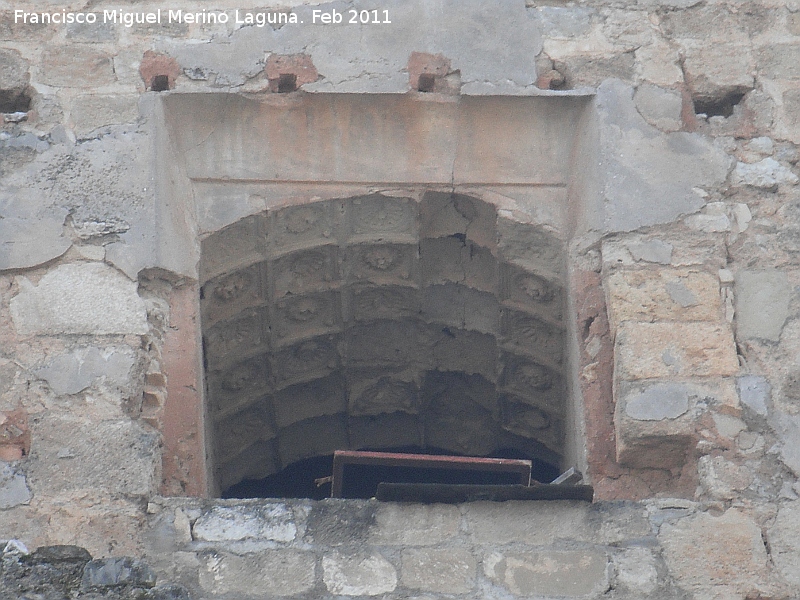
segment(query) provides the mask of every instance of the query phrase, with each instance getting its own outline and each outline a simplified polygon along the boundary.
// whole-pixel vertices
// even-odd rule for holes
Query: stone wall
[[[554,568],[586,569],[584,595],[602,593],[703,598],[791,598],[800,594],[798,532],[800,457],[800,357],[798,146],[800,142],[800,5],[778,0],[465,1],[281,3],[269,8],[228,0],[196,6],[149,2],[43,3],[22,1],[0,6],[0,455],[0,538],[18,538],[30,547],[58,544],[82,545],[97,557],[158,555],[196,593],[221,596],[252,580],[227,575],[259,564],[293,573],[268,585],[302,586],[270,591],[274,596],[297,594],[431,596],[441,593],[425,571],[445,552],[461,597],[572,593],[538,572]],[[243,507],[247,542],[202,539],[220,507],[156,496],[202,496],[214,491],[213,427],[205,420],[200,262],[203,243],[229,224],[284,207],[377,193],[406,198],[410,186],[420,199],[425,192],[468,194],[561,240],[565,254],[564,468],[577,464],[603,501],[637,502],[558,509],[586,528],[544,538],[527,526],[553,508],[513,505],[414,508],[364,503],[269,503],[253,516]],[[346,94],[364,107],[386,94],[399,108],[369,122],[396,140],[395,153],[375,154],[361,179],[341,175],[358,171],[340,150],[383,137],[330,135],[372,118],[369,110],[340,109],[330,120],[304,120],[313,137],[296,136],[297,129],[259,129],[259,114],[284,115],[328,94]],[[486,120],[483,137],[458,138],[468,127],[448,119],[488,95],[523,96],[549,107],[574,103],[569,153],[547,154],[550,143],[511,146],[527,114],[506,98],[477,115]],[[413,522],[435,515],[434,541],[389,543],[371,521],[341,543],[319,523],[328,510],[331,526],[361,513]],[[103,23],[103,10],[118,16],[160,10],[201,10],[198,22]],[[86,25],[14,23],[16,9],[26,12],[96,12],[100,22]],[[315,10],[348,18],[350,10],[389,10],[391,24],[313,23]],[[538,121],[544,139],[561,139],[566,128],[553,114]],[[614,511],[620,506],[641,516],[642,532],[628,534]],[[313,179],[297,178],[298,156],[320,157]],[[489,540],[477,532],[494,518],[510,538]],[[235,10],[285,23],[235,23]],[[225,12],[228,23],[208,22],[207,14]],[[418,127],[391,128],[413,114]],[[273,540],[276,523],[295,534]],[[465,155],[474,156],[473,168],[455,169]],[[401,149],[437,149],[423,156]]]

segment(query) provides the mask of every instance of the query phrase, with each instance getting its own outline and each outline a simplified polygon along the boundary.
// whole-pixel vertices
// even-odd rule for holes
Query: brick
[[[644,323],[624,322],[619,326],[615,346],[616,377],[621,380],[633,380],[656,378],[730,376],[737,373],[739,366],[733,334],[727,325],[701,322],[691,323]]]
[[[605,281],[608,298],[608,308],[613,330],[623,321],[720,321],[722,316],[718,277],[702,271],[681,269],[660,269],[658,270],[622,270],[611,274]]]
[[[71,46],[46,49],[42,56],[40,81],[48,85],[64,87],[89,88],[113,84],[116,80],[113,67],[112,57],[108,54],[90,47]]]
[[[588,551],[556,551],[521,553],[504,553],[494,552],[484,559],[484,568],[487,576],[516,596],[527,597],[542,596],[575,597],[601,593],[608,587],[608,559],[602,552]]]
[[[458,594],[466,593],[474,588],[477,568],[476,560],[469,551],[460,548],[438,549],[426,549],[405,550],[402,554],[402,584],[408,587],[435,593]]]
[[[305,84],[317,81],[319,74],[310,56],[303,54],[283,55],[273,54],[268,57],[265,70],[271,91],[275,92],[282,91],[293,91]],[[294,89],[281,89],[287,75],[294,78],[293,85]]]

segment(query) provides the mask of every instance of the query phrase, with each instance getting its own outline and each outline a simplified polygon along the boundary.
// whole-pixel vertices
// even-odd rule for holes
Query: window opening
[[[327,497],[330,490],[308,490],[309,482],[330,475],[334,450],[380,450],[407,448],[416,453],[528,459],[548,474],[533,477],[549,483],[558,475],[564,449],[566,411],[563,243],[543,227],[500,216],[494,206],[471,196],[428,191],[420,201],[377,194],[287,207],[248,217],[204,239],[201,244],[201,309],[211,447],[216,487],[224,496],[276,496]],[[282,472],[287,482],[277,484]]]

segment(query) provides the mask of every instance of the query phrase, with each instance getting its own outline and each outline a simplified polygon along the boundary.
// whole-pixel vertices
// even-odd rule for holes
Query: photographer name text
[[[110,23],[131,27],[135,25],[180,23],[185,24],[232,24],[262,27],[269,25],[300,24],[305,23],[295,12],[242,10],[238,9],[230,11],[196,11],[160,9],[146,12],[139,12],[116,9],[99,12],[72,12],[64,10],[49,12],[31,12],[20,10],[14,10],[14,23],[23,24],[81,24]],[[373,24],[391,24],[389,10],[360,10],[312,9],[308,18],[313,25],[342,24],[368,25]]]

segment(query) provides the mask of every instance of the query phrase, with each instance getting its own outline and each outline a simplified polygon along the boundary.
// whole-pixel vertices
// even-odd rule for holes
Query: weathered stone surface
[[[133,496],[148,496],[157,489],[157,467],[161,459],[159,434],[137,422],[126,419],[101,421],[95,422],[75,416],[61,416],[49,415],[31,424],[33,438],[39,441],[31,449],[32,460],[27,470],[30,484],[35,493],[48,496],[74,490],[94,490]],[[69,456],[59,459],[57,455],[64,448],[70,448]]]
[[[459,548],[440,549],[427,548],[423,549],[410,549],[402,552],[402,572],[401,581],[404,586],[415,589],[420,589],[436,593],[459,594],[467,593],[474,588],[476,575],[477,563],[475,557],[465,549]]]
[[[627,548],[624,554],[616,555],[614,561],[616,568],[616,580],[617,584],[637,594],[647,595],[653,593],[659,585],[659,577],[656,560],[651,549],[638,547]]]
[[[636,420],[651,421],[677,418],[686,412],[689,408],[689,391],[687,387],[679,383],[657,383],[647,388],[642,392],[628,396],[625,401],[625,411],[628,416]]]
[[[512,542],[522,542],[534,545],[548,545],[559,539],[581,539],[583,525],[587,522],[588,506],[580,502],[557,501],[542,503],[513,502],[495,503],[476,502],[466,506],[466,515],[469,530],[476,544],[489,545],[502,544]]]
[[[62,235],[66,210],[56,209],[29,214],[18,214],[11,202],[0,209],[0,244],[0,270],[29,268],[44,263],[61,255],[71,247],[71,241]],[[35,201],[31,198],[24,198],[26,202]]]
[[[27,485],[25,476],[12,465],[4,462],[0,462],[0,509],[4,510],[17,506],[30,503],[31,493]]]
[[[649,124],[663,131],[679,131],[683,126],[682,117],[683,100],[681,95],[678,91],[665,89],[649,84],[644,84],[638,87],[634,96],[634,101],[639,112]]]
[[[370,532],[370,542],[380,545],[396,545],[423,546],[436,545],[452,538],[458,534],[460,522],[460,512],[457,507],[441,504],[412,506],[401,503],[381,503],[375,515],[375,523]]]
[[[600,127],[601,162],[598,166],[602,183],[598,191],[604,200],[589,200],[591,228],[613,231],[630,231],[645,225],[668,222],[682,214],[694,212],[705,203],[692,188],[699,187],[712,187],[721,183],[727,176],[730,159],[723,151],[698,135],[681,132],[664,134],[646,123],[635,107],[632,88],[618,80],[606,80],[598,87],[597,104]]]
[[[7,49],[0,49],[0,89],[3,93],[3,101],[13,105],[16,97],[23,93],[29,81],[29,63],[21,55],[17,50]]]
[[[753,473],[745,466],[738,465],[720,456],[702,456],[698,462],[698,469],[700,484],[704,492],[714,499],[719,500],[732,500],[751,484],[753,480]]]
[[[194,539],[205,541],[236,541],[248,539],[270,540],[280,542],[291,542],[296,538],[297,530],[292,511],[285,504],[262,504],[258,505],[230,506],[216,506],[196,520],[192,529]]]
[[[98,128],[110,125],[135,122],[139,118],[138,101],[138,96],[114,95],[90,95],[86,96],[80,96],[76,98],[71,109],[71,116],[77,138],[82,138]]]
[[[753,58],[747,48],[731,44],[712,44],[700,46],[689,45],[685,50],[684,70],[694,97],[701,99],[712,99],[720,97],[732,92],[744,92],[754,87],[753,69],[754,65]]]
[[[106,85],[116,82],[112,57],[106,53],[91,47],[76,45],[67,45],[62,47],[45,50],[42,57],[42,64],[41,81],[51,86],[76,87],[84,88]]]
[[[722,318],[718,277],[702,271],[679,269],[661,269],[659,270],[621,270],[611,274],[606,280],[608,295],[608,309],[612,324],[615,328],[623,321],[716,321]]]
[[[671,261],[673,249],[674,245],[659,239],[651,239],[638,242],[627,243],[627,247],[634,260],[668,265]]]
[[[661,526],[659,539],[663,545],[666,560],[672,574],[680,583],[682,588],[704,598],[714,598],[756,596],[763,588],[767,571],[767,555],[761,536],[761,529],[748,515],[737,509],[729,509],[721,517],[703,513],[681,519],[675,523],[665,523]]]
[[[81,582],[81,588],[85,590],[96,589],[102,590],[126,585],[135,587],[152,588],[155,584],[157,574],[146,564],[130,557],[117,558],[95,559],[85,565]]]
[[[527,597],[539,596],[576,597],[600,593],[608,587],[608,558],[600,552],[588,550],[583,552],[551,551],[539,553],[503,553],[495,552],[484,558],[484,569],[488,577],[516,596]]]
[[[231,594],[235,597],[246,595],[262,597],[266,594],[274,596],[289,596],[308,592],[315,584],[315,558],[313,554],[295,550],[284,549],[263,551],[256,554],[249,554],[241,556],[219,552],[212,553],[202,557],[202,564],[199,574],[199,582],[202,589],[211,594]]]
[[[58,355],[40,367],[33,370],[34,374],[47,381],[56,394],[76,394],[100,380],[107,385],[119,389],[129,385],[130,372],[136,360],[134,352],[128,347],[109,348],[83,347],[68,353]]]
[[[781,504],[775,521],[768,531],[768,538],[771,550],[771,557],[785,579],[794,586],[800,586],[800,538],[796,535],[800,525],[800,501],[795,500]]]
[[[323,574],[323,580],[330,593],[351,596],[374,596],[393,591],[397,585],[397,574],[394,566],[378,553],[364,554],[359,552],[344,554],[340,552],[335,552],[330,555],[324,556],[322,560]]]
[[[731,179],[734,184],[751,186],[758,189],[770,191],[777,191],[778,187],[783,184],[796,185],[800,179],[791,170],[769,156],[756,163],[750,164],[742,162],[737,163]]]
[[[148,330],[144,303],[136,291],[136,284],[108,266],[100,263],[64,264],[50,271],[35,285],[25,278],[20,278],[20,292],[11,301],[11,312],[14,325],[21,334],[145,334]]]
[[[770,398],[771,387],[764,377],[752,375],[745,375],[737,378],[737,388],[741,403],[748,407],[760,416],[766,416],[768,412],[768,402]]]
[[[789,302],[791,294],[791,289],[786,272],[774,270],[764,271],[741,271],[736,274],[736,289],[737,336],[741,338],[756,338],[774,341],[779,341],[785,321],[789,315]]]
[[[616,342],[616,376],[626,380],[634,380],[650,378],[728,376],[736,374],[739,367],[733,335],[728,327],[720,324],[700,322],[694,323],[644,323],[624,322],[619,326]]]

